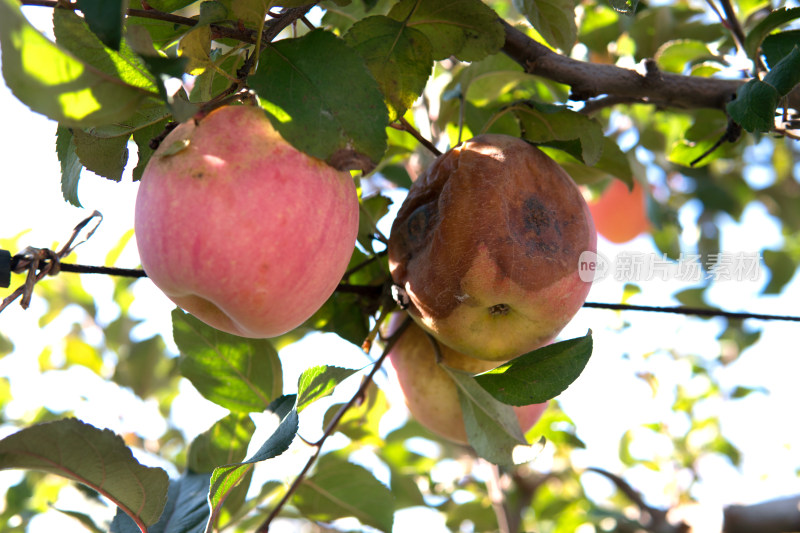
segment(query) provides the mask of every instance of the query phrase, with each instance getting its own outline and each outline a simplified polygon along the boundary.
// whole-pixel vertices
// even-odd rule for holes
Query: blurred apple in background
[[[592,214],[597,232],[609,241],[617,244],[628,242],[649,229],[650,225],[646,210],[645,189],[634,179],[632,190],[628,188],[627,184],[617,179],[612,179],[609,184],[595,200],[589,202],[589,208]]]

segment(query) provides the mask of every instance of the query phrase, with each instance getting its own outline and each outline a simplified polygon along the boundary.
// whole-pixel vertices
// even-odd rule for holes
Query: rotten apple
[[[579,258],[583,252],[596,252],[596,233],[589,210],[576,184],[554,160],[525,141],[511,136],[487,134],[472,138],[439,157],[414,183],[392,226],[388,249],[389,264],[393,279],[405,293],[410,314],[417,323],[454,350],[484,360],[505,361],[550,343],[581,307],[592,284],[579,276]]]

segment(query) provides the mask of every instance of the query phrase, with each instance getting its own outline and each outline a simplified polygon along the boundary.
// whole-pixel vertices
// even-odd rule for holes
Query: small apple
[[[348,172],[340,172],[292,147],[272,127],[262,108],[242,105],[219,108],[198,121],[190,120],[173,130],[154,153],[143,174],[135,206],[135,231],[141,262],[147,275],[173,302],[206,323],[218,329],[241,336],[257,338],[274,337],[296,327],[312,315],[333,292],[346,269],[355,245],[358,225],[358,201],[354,183]]]
[[[610,183],[597,199],[589,202],[589,208],[592,214],[598,233],[613,243],[623,243],[628,242],[647,230],[651,226],[646,211],[645,189],[634,179],[632,190],[625,183],[617,179],[612,179]]]
[[[396,373],[408,407],[413,417],[432,432],[450,441],[461,444],[468,444],[457,388],[450,376],[436,361],[436,353],[430,340],[423,329],[412,322],[393,346],[389,354],[389,359]],[[476,374],[495,368],[501,363],[476,359],[460,353],[444,345],[440,345],[442,364],[452,368]],[[532,428],[539,419],[547,406],[546,402],[514,408],[523,433]],[[398,313],[392,317],[386,330],[388,336],[395,332],[405,318],[405,314]]]
[[[508,360],[550,343],[583,305],[592,281],[582,281],[578,269],[581,252],[596,252],[596,234],[589,210],[576,184],[554,160],[523,140],[509,136],[488,134],[475,137],[439,157],[414,183],[393,224],[388,246],[389,264],[394,282],[404,289],[409,299],[409,312],[415,321],[446,345],[469,356],[494,361]]]

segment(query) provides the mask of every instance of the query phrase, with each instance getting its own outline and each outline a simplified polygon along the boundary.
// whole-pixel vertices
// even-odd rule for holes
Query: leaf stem
[[[272,510],[266,519],[256,531],[260,533],[265,533],[269,531],[269,526],[299,487],[313,464],[320,455],[323,444],[335,431],[338,425],[347,411],[354,406],[357,401],[364,396],[375,375],[379,370],[394,345],[410,324],[411,318],[406,318],[399,328],[387,340],[385,348],[368,375],[364,378],[360,387],[350,399],[338,412],[325,431],[320,439],[312,444],[316,449],[279,502]]]

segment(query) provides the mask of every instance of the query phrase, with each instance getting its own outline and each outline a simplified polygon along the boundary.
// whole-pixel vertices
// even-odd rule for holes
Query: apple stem
[[[433,347],[435,354],[435,358],[437,365],[441,365],[443,362],[443,355],[438,341],[433,335],[426,331],[425,332]]]

